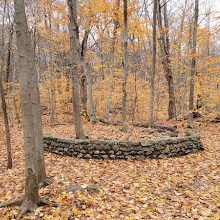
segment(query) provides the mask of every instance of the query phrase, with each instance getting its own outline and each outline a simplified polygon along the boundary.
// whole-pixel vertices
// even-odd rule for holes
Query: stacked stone
[[[126,159],[131,158],[139,160],[143,160],[146,158],[157,158],[172,157],[176,157],[184,155],[191,153],[195,153],[204,149],[200,140],[200,136],[196,133],[191,133],[184,137],[174,137],[168,138],[154,139],[143,141],[131,141],[109,140],[97,140],[93,139],[89,140],[79,140],[71,139],[60,137],[56,137],[49,134],[44,134],[44,149],[52,153],[87,159]]]

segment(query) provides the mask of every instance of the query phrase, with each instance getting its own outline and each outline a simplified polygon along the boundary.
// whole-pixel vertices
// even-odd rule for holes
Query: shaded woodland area
[[[71,0],[13,0],[0,0],[0,90],[1,94],[0,125],[0,163],[0,219],[166,219],[219,219],[219,172],[217,168],[219,159],[220,107],[219,85],[220,81],[220,30],[219,21],[220,17],[219,4],[213,0],[172,0],[87,0],[83,1]],[[131,158],[127,160],[103,160],[91,159],[87,160],[56,155],[44,151],[43,142],[43,133],[51,133],[55,135],[82,140],[98,139],[130,141],[178,136],[184,136],[186,131],[200,133],[204,152],[177,158],[149,159],[138,161]],[[120,155],[117,149],[112,153]]]

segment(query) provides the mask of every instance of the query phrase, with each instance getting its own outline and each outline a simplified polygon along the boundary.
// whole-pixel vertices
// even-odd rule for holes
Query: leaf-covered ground
[[[109,219],[188,219],[216,219],[220,219],[220,171],[219,167],[220,155],[220,128],[219,124],[208,124],[198,128],[206,151],[179,158],[169,158],[161,160],[153,160],[147,159],[143,161],[97,160],[86,160],[68,157],[63,157],[46,152],[45,156],[47,172],[51,184],[40,191],[42,197],[59,204],[59,208],[55,208],[48,206],[39,208],[25,216],[24,219],[78,219],[82,220]],[[3,124],[1,121],[0,132],[0,203],[23,196],[24,182],[24,155],[22,135],[22,131],[20,127],[16,126],[11,129],[13,153],[13,169],[9,170],[6,169],[6,144],[4,134]],[[111,126],[92,125],[87,123],[85,126],[86,133],[94,138],[109,137],[111,132],[116,138],[124,138],[129,134],[122,134],[118,129]],[[98,185],[103,189],[98,193],[84,191],[80,191],[73,193],[67,193],[67,188],[77,184],[90,184],[92,183]],[[45,127],[43,131],[70,137],[74,135],[74,131],[73,126],[59,126],[52,129],[51,127]],[[19,211],[19,207],[6,207],[0,209],[0,219],[13,219]],[[134,132],[134,138],[139,135],[140,129]]]

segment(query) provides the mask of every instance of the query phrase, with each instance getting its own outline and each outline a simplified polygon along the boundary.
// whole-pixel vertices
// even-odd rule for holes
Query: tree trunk
[[[11,48],[13,33],[13,27],[12,25],[10,32],[10,38],[8,44],[8,54],[6,64],[6,73],[5,82],[7,83],[9,82],[10,72],[11,55]]]
[[[171,63],[169,47],[170,47],[169,42],[168,29],[169,31],[168,22],[166,8],[166,6],[167,2],[164,3],[164,27],[163,29],[162,22],[161,9],[160,0],[158,0],[158,5],[159,9],[158,14],[158,21],[160,32],[160,46],[163,56],[163,60],[162,62],[164,70],[166,75],[166,79],[168,83],[169,105],[168,103],[168,120],[176,117],[176,113],[175,100],[174,92],[173,77],[171,67]]]
[[[36,66],[35,67],[34,57],[30,35],[28,29],[23,0],[15,1],[15,8],[16,12],[15,14],[17,43],[19,63],[20,94],[23,124],[24,139],[26,154],[26,165],[35,171],[36,170],[37,177],[38,183],[42,183],[46,180],[46,176],[44,158],[43,142],[43,138],[41,116],[41,108],[39,91]],[[35,167],[31,166],[36,163]],[[30,158],[32,154],[33,158]]]
[[[109,92],[108,99],[106,104],[104,120],[109,120],[109,116],[112,99],[112,96],[114,88],[114,72],[113,68],[116,62],[115,56],[114,54],[115,50],[115,46],[117,37],[117,31],[119,27],[119,17],[118,13],[120,5],[120,0],[116,0],[113,10],[114,10],[113,23],[114,25],[113,34],[111,54],[112,55],[111,59],[110,72],[111,78],[112,76]]]
[[[88,96],[89,106],[90,118],[91,122],[95,123],[96,121],[95,111],[93,99],[92,90],[92,79],[90,75],[89,68],[86,63],[83,63],[85,74],[86,72],[86,76],[88,88]]]
[[[189,104],[189,114],[187,120],[187,125],[189,128],[193,128],[193,118],[194,100],[194,79],[196,63],[196,52],[197,40],[197,36],[198,18],[198,14],[199,8],[198,10],[199,5],[198,0],[195,0],[195,12],[194,19],[193,36],[193,41],[192,58],[191,63],[190,80],[190,87]]]
[[[3,114],[4,118],[5,130],[6,135],[7,151],[7,159],[8,157],[7,164],[7,168],[10,169],[12,168],[12,162],[11,147],[10,134],[8,118],[7,109],[5,98],[5,96],[2,79],[3,77],[4,61],[3,63],[4,57],[4,47],[5,33],[4,26],[5,14],[6,6],[6,2],[5,0],[4,7],[3,19],[2,32],[2,55],[1,59],[2,59],[0,70],[0,89],[1,99]],[[11,41],[11,38],[10,39]]]
[[[128,34],[127,17],[127,0],[122,1],[124,2],[124,33],[123,37],[124,51],[122,64],[123,70],[123,75],[122,92],[122,119],[123,127],[122,129],[127,132],[129,129],[127,123],[127,93],[126,89],[128,72],[128,51],[127,47],[128,43]]]
[[[79,33],[77,21],[77,0],[67,0],[68,5],[69,9],[69,14],[70,24],[69,28],[70,34],[70,48],[71,66],[70,68],[72,80],[72,95],[74,114],[74,120],[76,136],[77,139],[85,139],[85,135],[83,129],[81,119],[81,115],[80,113],[81,111],[79,99],[79,94],[78,69],[77,64],[78,66],[79,56],[79,49],[80,51],[79,45],[77,42]]]
[[[6,135],[7,151],[7,157],[8,159],[7,168],[10,169],[12,168],[12,162],[11,147],[10,134],[8,118],[6,102],[5,103],[5,98],[3,86],[2,79],[2,73],[0,76],[0,89],[1,97],[2,107],[4,118],[5,129]],[[3,72],[2,70],[1,73]]]
[[[24,0],[14,0],[15,10],[16,36],[18,54],[19,68],[20,90],[21,108],[22,112],[23,126],[25,157],[25,194],[23,198],[1,205],[1,206],[17,205],[21,205],[21,210],[16,219],[20,219],[27,211],[33,211],[37,207],[44,204],[50,204],[41,199],[38,192],[39,187],[45,183],[46,177],[44,158],[42,125],[41,120],[41,110],[40,99],[37,75],[37,72],[34,60],[34,54],[28,29],[26,16],[25,13]]]
[[[49,2],[49,13],[48,17],[49,23],[49,60],[50,76],[50,82],[51,98],[51,123],[53,127],[55,123],[55,114],[54,97],[54,84],[53,86],[54,80],[53,81],[54,75],[54,69],[53,62],[52,45],[52,32],[51,15],[52,11],[51,10],[51,4],[53,3]]]
[[[187,1],[189,0],[185,0],[184,7],[182,14],[180,28],[180,32],[178,42],[178,48],[177,57],[178,61],[177,72],[177,78],[176,82],[177,84],[176,88],[178,89],[178,93],[182,86],[185,86],[185,83],[184,85],[180,82],[183,82],[184,78],[183,79],[183,74],[181,72],[181,65],[183,69],[183,65],[182,60],[183,60],[181,52],[182,45],[182,41],[183,35],[184,24],[186,13]],[[181,111],[181,107],[182,107],[180,102],[181,100],[179,100],[179,105],[177,102],[177,108],[179,108],[179,109],[176,113],[176,117],[178,118]],[[182,99],[183,102],[183,97]]]
[[[80,60],[85,74],[88,86],[88,96],[89,106],[90,118],[91,122],[95,123],[96,121],[95,111],[93,99],[92,90],[92,80],[89,69],[90,69],[88,65],[85,60],[87,46],[87,42],[89,33],[89,28],[88,28],[85,33],[85,35],[82,43],[80,56]],[[77,39],[78,45],[80,45],[79,43],[79,39]]]
[[[153,57],[152,64],[151,81],[151,85],[150,102],[149,120],[150,125],[153,125],[154,123],[153,111],[154,109],[154,92],[155,94],[154,87],[155,76],[156,68],[156,24],[157,6],[157,0],[154,0],[153,18]]]
[[[134,102],[132,110],[132,124],[133,124],[135,116],[135,112],[137,104],[137,75],[135,72],[135,80],[134,85],[135,95]]]
[[[111,85],[110,84],[110,89],[107,102],[106,105],[104,118],[105,120],[109,120],[109,116],[112,99],[113,87],[113,80],[114,82],[113,75],[113,71],[111,66],[110,69],[110,70],[112,74]]]
[[[88,116],[87,109],[87,87],[86,76],[84,75],[81,76],[80,85],[80,96],[82,108],[82,115],[83,117],[87,117]]]

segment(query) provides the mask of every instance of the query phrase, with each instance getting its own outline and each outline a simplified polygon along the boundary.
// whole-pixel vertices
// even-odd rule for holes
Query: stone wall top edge
[[[179,141],[183,140],[183,141],[192,139],[193,138],[200,138],[200,135],[197,133],[192,133],[192,135],[188,136],[175,137],[151,139],[145,140],[120,140],[112,139],[114,140],[95,139],[87,139],[85,140],[81,139],[67,138],[60,136],[55,136],[51,134],[47,133],[43,133],[43,138],[47,140],[51,140],[55,141],[72,143],[83,144],[111,144],[124,144],[128,143],[136,145],[138,144],[145,143],[152,143],[150,144],[158,143],[166,141],[170,141],[168,142],[172,143],[172,141]]]

